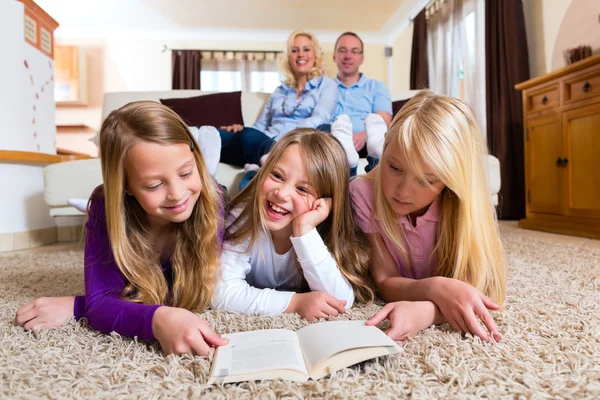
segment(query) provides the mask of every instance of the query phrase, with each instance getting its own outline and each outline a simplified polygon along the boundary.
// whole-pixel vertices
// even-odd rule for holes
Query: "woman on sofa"
[[[220,162],[240,166],[247,164],[259,164],[261,157],[268,153],[274,142],[291,130],[302,127],[315,128],[330,121],[337,106],[338,91],[334,80],[326,76],[319,44],[314,35],[297,29],[288,38],[285,54],[280,61],[280,70],[286,80],[275,90],[266,103],[261,115],[252,127],[244,127],[239,124],[221,127],[218,131],[221,141],[221,149]],[[216,127],[202,126],[198,134],[216,136]]]

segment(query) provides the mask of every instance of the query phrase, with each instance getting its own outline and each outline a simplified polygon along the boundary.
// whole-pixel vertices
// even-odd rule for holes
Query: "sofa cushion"
[[[398,112],[410,99],[402,99],[404,100],[400,100],[394,101],[392,103],[392,119]]]
[[[241,99],[241,92],[236,92],[218,93],[186,98],[178,98],[160,99],[160,102],[175,111],[188,125],[193,126],[209,125],[217,127],[235,124],[239,124],[244,125],[242,114]]]

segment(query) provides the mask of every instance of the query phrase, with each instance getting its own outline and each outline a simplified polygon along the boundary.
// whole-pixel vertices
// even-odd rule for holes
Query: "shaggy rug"
[[[20,305],[36,297],[68,295],[83,292],[82,252],[65,252],[0,256],[0,392],[4,398],[195,398],[199,397],[222,398],[322,398],[371,397],[462,398],[600,398],[600,252],[573,246],[551,244],[520,236],[515,232],[503,236],[510,264],[507,305],[504,310],[493,315],[503,336],[499,344],[487,344],[469,335],[463,337],[445,325],[430,328],[402,346],[402,352],[393,356],[372,360],[342,370],[329,377],[306,383],[295,383],[281,380],[207,386],[209,362],[206,358],[189,356],[164,356],[157,345],[113,335],[98,334],[83,323],[72,322],[56,330],[29,332],[12,325],[14,314]],[[220,333],[269,328],[299,329],[308,323],[295,316],[264,317],[207,312],[201,315]],[[368,307],[355,307],[342,318],[366,319],[381,306],[373,305]]]

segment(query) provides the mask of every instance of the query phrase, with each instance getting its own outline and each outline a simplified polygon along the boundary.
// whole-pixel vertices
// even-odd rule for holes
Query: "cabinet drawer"
[[[569,103],[593,97],[600,96],[600,69],[596,69],[595,71],[564,81],[565,99],[565,103]]]
[[[537,91],[527,94],[526,107],[527,112],[537,112],[555,108],[559,106],[559,94],[558,85],[553,85]]]

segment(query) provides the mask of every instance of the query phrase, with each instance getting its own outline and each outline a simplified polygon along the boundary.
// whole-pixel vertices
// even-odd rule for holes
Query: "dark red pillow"
[[[406,99],[404,100],[400,100],[392,102],[392,108],[393,112],[392,117],[394,117],[397,113],[410,99]]]
[[[159,99],[161,103],[167,106],[177,113],[189,126],[197,126],[206,125],[218,127],[236,124],[244,125],[241,104],[241,91],[233,92],[218,93],[186,98]]]

